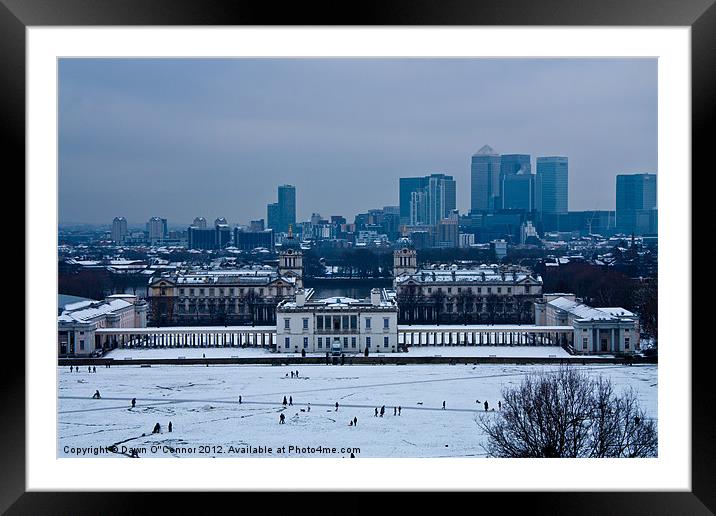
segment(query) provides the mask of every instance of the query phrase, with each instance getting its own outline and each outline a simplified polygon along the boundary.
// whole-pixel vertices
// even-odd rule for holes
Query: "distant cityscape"
[[[277,201],[268,203],[265,217],[232,226],[225,217],[217,218],[210,227],[204,217],[198,215],[187,229],[170,228],[168,220],[159,216],[151,217],[145,228],[129,227],[126,216],[116,216],[110,230],[93,238],[121,245],[158,245],[184,247],[195,250],[217,250],[233,248],[243,251],[279,247],[291,231],[304,245],[339,248],[388,246],[402,236],[409,237],[417,249],[438,248],[463,248],[491,244],[505,250],[506,246],[542,246],[547,242],[596,235],[607,237],[618,235],[656,238],[658,221],[656,175],[652,173],[617,174],[615,189],[616,210],[568,211],[569,162],[567,156],[545,156],[536,158],[536,174],[532,169],[532,160],[529,154],[499,154],[488,144],[471,156],[470,212],[462,214],[456,209],[457,184],[452,175],[435,173],[421,177],[400,177],[398,205],[368,210],[355,216],[352,222],[340,214],[325,217],[316,210],[307,221],[297,221],[296,210],[298,196],[295,186],[288,184],[277,186]]]

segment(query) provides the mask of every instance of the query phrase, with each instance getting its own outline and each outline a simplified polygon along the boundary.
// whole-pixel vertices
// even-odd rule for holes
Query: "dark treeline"
[[[304,252],[303,262],[304,266],[304,277],[322,277],[327,275],[327,267],[335,268],[330,276],[361,279],[370,278],[388,278],[392,276],[393,258],[392,249],[381,250],[359,249],[322,249],[318,251],[312,249]]]

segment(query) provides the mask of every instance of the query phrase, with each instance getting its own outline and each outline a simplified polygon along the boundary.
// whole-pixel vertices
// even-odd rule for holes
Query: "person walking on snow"
[[[286,396],[284,396],[283,401],[283,405],[286,406],[287,404],[287,400]]]
[[[292,371],[290,372],[291,378],[294,378],[294,372]]]
[[[397,407],[394,407],[394,416],[397,415]]]
[[[94,399],[99,399],[101,398],[100,394],[98,390],[96,390],[92,397]]]
[[[242,397],[243,396],[239,395],[239,399],[238,400],[240,405],[242,402]]]
[[[502,411],[501,410],[501,401],[498,401],[498,410]]]
[[[338,411],[339,405],[337,401],[335,404],[335,411]]]
[[[357,417],[354,417],[353,422],[355,427],[356,425],[357,427]]]
[[[443,401],[442,404],[442,409],[445,410],[445,401]]]
[[[402,415],[401,414],[401,406],[398,406],[398,416]]]
[[[489,411],[488,410],[489,405],[487,399],[484,403],[484,407],[485,411]]]
[[[131,400],[131,404],[132,408],[134,408],[136,404],[136,398],[134,398]]]
[[[96,373],[96,366],[93,366],[93,373]]]
[[[311,407],[310,404],[311,403],[308,403],[307,410],[307,412],[310,412]]]
[[[385,412],[385,407],[384,404],[381,408],[380,413],[380,417],[383,417]]]
[[[290,406],[294,405],[292,403],[292,396],[289,396],[289,404]]]
[[[378,409],[376,406],[375,411],[374,417],[377,417],[378,415]]]
[[[73,367],[71,364],[70,368],[70,372],[73,372]]]
[[[168,424],[168,432],[172,432],[172,423],[171,420]]]
[[[160,428],[161,430],[160,424],[157,422],[154,427],[152,433],[160,433]]]
[[[285,424],[285,417],[283,413],[281,414],[280,415],[280,419],[279,423],[281,424]]]

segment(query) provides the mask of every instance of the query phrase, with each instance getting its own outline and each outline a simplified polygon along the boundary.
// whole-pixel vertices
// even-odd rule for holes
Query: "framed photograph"
[[[548,5],[517,1],[480,6],[464,0],[428,5],[381,3],[345,19],[314,7],[275,12],[258,4],[166,2],[128,4],[0,0],[3,112],[10,131],[6,152],[26,174],[26,331],[23,369],[13,353],[3,381],[1,505],[8,513],[79,512],[124,513],[139,510],[152,498],[202,508],[205,496],[174,498],[174,491],[465,491],[504,504],[504,493],[542,513],[711,514],[716,504],[707,351],[692,346],[691,277],[691,169],[706,158],[706,129],[712,125],[716,8],[708,1],[581,5],[556,0]]]

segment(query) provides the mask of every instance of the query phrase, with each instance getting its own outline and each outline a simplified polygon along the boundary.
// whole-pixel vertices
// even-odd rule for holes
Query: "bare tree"
[[[567,366],[554,373],[526,376],[520,386],[503,389],[502,410],[495,416],[482,415],[478,420],[478,425],[487,436],[487,443],[483,447],[489,456],[516,458],[539,457],[656,457],[658,450],[657,430],[655,422],[646,418],[640,409],[634,392],[630,390],[617,397],[609,379],[594,379]]]

